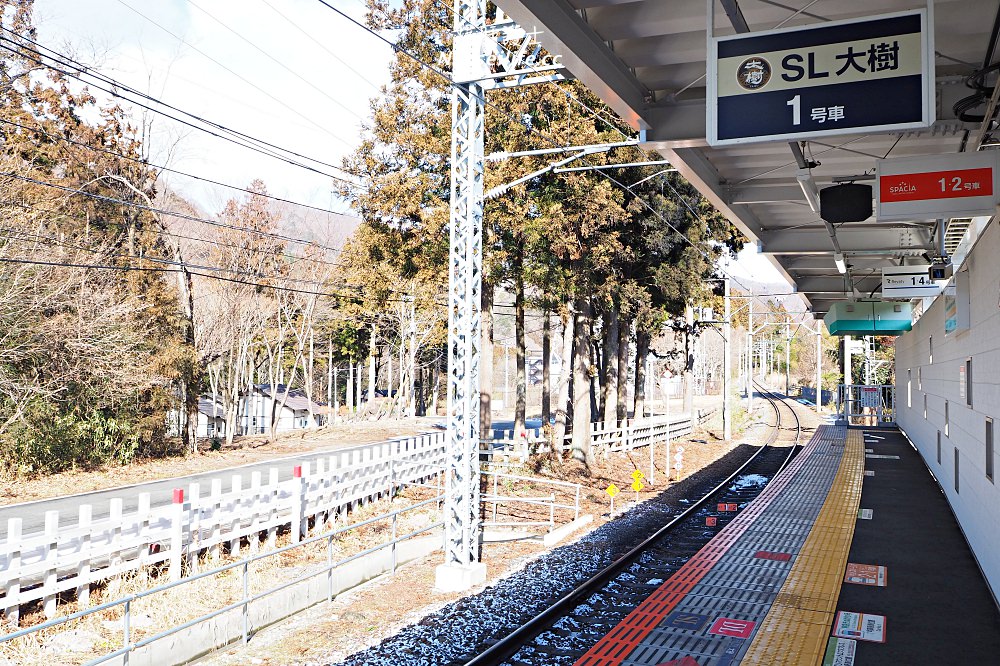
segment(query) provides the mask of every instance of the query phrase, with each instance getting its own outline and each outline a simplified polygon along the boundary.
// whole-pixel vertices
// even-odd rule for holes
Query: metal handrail
[[[362,557],[397,544],[418,535],[444,526],[440,521],[334,562],[329,562],[322,567],[252,596],[246,595],[242,599],[134,643],[129,640],[129,612],[132,602],[238,568],[242,568],[245,578],[252,563],[324,540],[331,544],[334,537],[358,528],[392,518],[394,525],[398,516],[444,499],[444,494],[429,499],[349,525],[331,530],[269,552],[249,556],[238,561],[224,565],[88,608],[26,628],[0,635],[0,644],[31,634],[120,606],[125,606],[125,618],[124,627],[126,645],[113,652],[86,663],[86,666],[96,665],[125,654],[190,627],[242,606],[246,607],[252,602],[318,575],[329,572]],[[248,638],[244,630],[244,642]]]

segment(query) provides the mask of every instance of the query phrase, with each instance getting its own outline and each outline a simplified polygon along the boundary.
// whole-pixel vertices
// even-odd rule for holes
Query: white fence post
[[[43,600],[44,613],[47,618],[55,617],[57,600],[56,587],[57,581],[59,526],[59,511],[46,511],[45,515],[44,532],[46,538],[44,548],[45,553],[44,560],[47,564],[43,586],[45,592]]]
[[[235,557],[239,556],[241,548],[241,538],[239,534],[241,523],[240,509],[242,504],[241,500],[242,488],[242,479],[241,475],[236,474],[231,476],[231,492],[232,500],[230,504],[232,513],[232,517],[230,525],[230,556]]]
[[[279,472],[277,468],[269,468],[268,495],[268,504],[269,502],[268,521],[267,546],[270,549],[275,548],[278,525],[278,499],[280,490],[279,477]]]
[[[145,565],[151,560],[151,539],[150,532],[151,510],[151,495],[147,492],[138,494],[137,516],[137,520],[140,548],[139,552],[140,564]]]
[[[173,490],[171,510],[169,576],[171,581],[178,581],[182,575],[183,558],[186,516],[189,505],[184,504],[184,490],[179,488]]]
[[[89,606],[91,563],[90,565],[92,534],[92,505],[84,504],[79,507],[79,516],[78,525],[81,535],[80,558],[77,569],[77,601],[81,608]]]
[[[195,571],[198,561],[198,554],[201,548],[202,539],[201,532],[201,522],[202,506],[199,483],[190,483],[188,501],[191,508],[189,523],[189,533],[187,559],[188,561],[188,571]]]
[[[259,551],[260,541],[260,521],[261,479],[261,474],[258,470],[251,473],[251,500],[252,504],[251,515],[251,532],[249,536],[249,546],[251,554],[255,554]]]
[[[303,532],[303,520],[305,493],[305,479],[303,479],[302,465],[297,465],[293,467],[293,479],[291,499],[291,522],[290,526],[292,543],[298,543],[301,539]]]
[[[8,623],[16,628],[19,623],[19,606],[21,555],[22,518],[8,518],[6,540],[10,550],[8,556],[8,567],[6,576],[5,597],[9,604],[5,610],[5,615]]]
[[[214,562],[218,562],[221,557],[222,527],[222,479],[217,478],[212,480],[211,485],[211,539],[210,554],[211,558]]]

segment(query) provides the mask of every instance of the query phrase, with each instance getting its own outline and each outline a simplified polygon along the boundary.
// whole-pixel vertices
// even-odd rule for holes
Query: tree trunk
[[[651,337],[649,333],[641,331],[637,331],[636,339],[636,365],[634,397],[635,395],[634,418],[644,418],[645,414],[646,365],[648,358]]]
[[[334,421],[336,412],[330,410],[334,410],[334,380],[333,357],[333,341],[331,337],[328,343],[328,356],[327,379],[327,396],[328,424]]]
[[[574,393],[573,416],[573,426],[571,448],[573,458],[582,461],[589,466],[593,464],[590,425],[592,419],[591,404],[591,375],[590,370],[592,346],[591,341],[592,310],[589,300],[585,297],[579,297],[576,304],[577,319],[574,334],[574,341],[573,388]]]
[[[604,361],[601,385],[601,404],[603,411],[603,421],[607,424],[614,423],[616,419],[620,420],[617,397],[618,393],[620,332],[622,328],[618,311],[613,306],[603,318],[604,327],[603,332],[603,354]]]
[[[560,453],[564,450],[569,402],[570,379],[573,372],[572,358],[573,354],[575,316],[571,302],[566,303],[566,312],[562,316],[562,322],[563,326],[560,363],[560,369],[553,434],[553,449]]]
[[[349,359],[348,366],[348,378],[346,386],[346,397],[347,411],[349,416],[354,412],[354,368],[353,359]]]
[[[628,386],[628,364],[631,341],[631,321],[621,321],[619,328],[619,336],[617,366],[617,380],[616,413],[617,423],[620,424],[628,418],[627,390]]]
[[[685,309],[685,333],[684,337],[685,361],[683,372],[683,381],[685,382],[684,391],[683,411],[694,419],[693,404],[694,390],[692,373],[694,365],[694,344],[695,340],[693,334],[693,309],[689,303]]]
[[[519,447],[526,442],[526,349],[525,326],[524,290],[523,273],[519,261],[515,281],[515,322],[516,376],[515,413],[514,435]]]
[[[551,331],[550,312],[546,307],[543,311],[542,344],[542,360],[541,415],[542,424],[543,428],[548,428],[550,424],[551,412],[550,396],[551,388],[550,363],[551,351]]]
[[[494,290],[492,285],[483,281],[481,295],[482,301],[481,318],[482,336],[480,354],[480,438],[486,440],[492,437],[492,426],[491,403],[494,386],[494,334],[493,315],[492,311]]]
[[[372,327],[369,349],[368,391],[367,396],[367,403],[366,408],[369,412],[374,410],[375,403],[376,375],[376,333],[374,323]]]

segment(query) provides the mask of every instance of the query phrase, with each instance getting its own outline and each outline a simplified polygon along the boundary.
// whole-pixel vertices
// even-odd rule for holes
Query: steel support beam
[[[456,0],[453,69],[456,82],[452,94],[452,123],[450,227],[448,348],[449,356],[447,462],[445,472],[444,545],[446,562],[437,570],[436,585],[440,590],[455,591],[467,589],[485,579],[485,567],[480,562],[479,418],[480,388],[479,366],[481,333],[482,224],[484,205],[484,87],[481,81],[488,70],[487,51],[482,48],[486,34],[486,0]]]
[[[854,229],[845,225],[836,230],[841,252],[848,253],[856,252],[863,253],[878,252],[888,254],[900,252],[915,253],[934,250],[934,243],[922,230],[913,228],[884,230],[876,229]],[[834,249],[829,233],[824,229],[796,229],[764,232],[760,234],[761,252],[776,254],[833,253]]]
[[[651,100],[650,92],[638,81],[632,72],[611,50],[566,0],[503,0],[502,9],[528,32],[537,31],[548,53],[561,54],[561,62],[578,79],[597,95],[634,129],[648,129],[650,125],[646,117],[648,104]]]

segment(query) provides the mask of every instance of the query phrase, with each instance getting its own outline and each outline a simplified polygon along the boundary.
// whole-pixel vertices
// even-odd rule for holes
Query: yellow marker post
[[[632,489],[636,492],[636,502],[638,505],[638,495],[639,491],[645,487],[639,479],[640,478],[636,477],[631,485]],[[639,472],[640,477],[642,472]]]
[[[610,511],[613,515],[614,507],[614,499],[621,491],[616,485],[612,483],[608,487],[605,492],[610,496],[611,500],[611,507]]]

